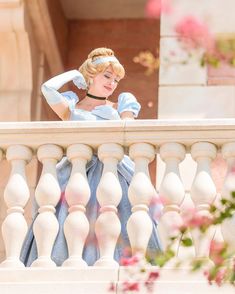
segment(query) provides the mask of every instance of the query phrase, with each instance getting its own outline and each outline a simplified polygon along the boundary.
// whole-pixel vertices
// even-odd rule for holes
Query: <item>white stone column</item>
[[[96,261],[95,266],[105,266],[116,267],[120,265],[115,261],[113,257],[116,244],[121,231],[121,226],[120,221],[117,215],[117,207],[121,199],[122,195],[122,190],[121,186],[119,182],[117,171],[117,166],[118,162],[122,159],[124,154],[123,149],[119,144],[112,143],[108,144],[99,145],[98,152],[98,157],[104,164],[102,176],[99,184],[97,188],[97,199],[101,207],[100,210],[100,214],[96,222],[95,227],[95,232],[97,237],[100,253],[100,259]]]
[[[141,257],[144,258],[148,244],[153,228],[153,224],[148,213],[151,200],[156,196],[156,192],[152,184],[150,179],[148,166],[150,162],[154,160],[155,155],[155,151],[153,146],[149,144],[145,143],[137,143],[130,146],[129,153],[130,157],[135,163],[135,169],[133,177],[128,191],[128,195],[130,202],[132,206],[132,213],[127,223],[127,230],[130,241],[132,251],[132,255],[137,254]]]
[[[1,266],[6,267],[24,267],[23,263],[21,262],[19,258],[23,242],[27,232],[28,227],[25,219],[23,215],[24,213],[24,208],[28,201],[30,196],[30,192],[27,184],[25,172],[25,168],[26,164],[30,161],[32,157],[32,153],[31,149],[25,146],[21,145],[11,145],[7,150],[6,156],[7,160],[11,163],[11,172],[9,180],[4,191],[4,199],[8,208],[6,217],[2,225],[2,233],[5,246],[6,256],[6,260],[2,262]]]
[[[233,143],[227,143],[222,146],[222,154],[228,165],[227,172],[222,193],[222,197],[226,199],[231,200],[232,198],[231,192],[235,192],[235,173],[234,169],[235,165],[235,142],[231,142]],[[223,237],[224,241],[228,244],[228,249],[230,252],[234,252],[235,248],[235,237],[234,233],[235,223],[235,214],[234,212],[232,217],[225,220],[221,225],[221,230]],[[233,197],[233,202],[235,201]]]
[[[57,178],[56,171],[56,165],[57,161],[61,159],[63,154],[62,148],[56,145],[51,144],[47,144],[39,147],[37,155],[39,160],[43,165],[42,173],[39,181],[35,191],[35,195],[37,203],[39,206],[38,210],[39,214],[36,219],[34,223],[33,230],[35,236],[37,247],[38,254],[38,258],[32,263],[32,266],[39,267],[51,267],[56,266],[51,257],[51,253],[58,231],[59,227],[58,222],[55,216],[55,207],[58,203],[60,199],[61,193]]]
[[[86,165],[89,160],[91,160],[92,154],[92,150],[89,146],[82,144],[75,144],[68,147],[67,152],[67,158],[71,161],[72,165],[72,169],[70,178],[65,191],[65,197],[67,202],[69,206],[69,214],[65,221],[64,226],[64,232],[67,242],[68,247],[69,257],[63,264],[63,266],[82,267],[87,266],[86,262],[82,258],[82,254],[84,246],[89,230],[89,223],[85,214],[86,210],[86,206],[90,198],[90,189],[87,178],[86,171]]]
[[[31,98],[33,87],[32,76],[33,78],[32,67],[33,62],[31,52],[29,36],[27,28],[30,27],[30,22],[25,4],[25,1],[17,0],[12,1],[8,0],[4,1],[0,1],[0,54],[1,58],[0,69],[3,74],[1,75],[0,88],[0,112],[1,120],[8,121],[31,121]],[[11,108],[11,112],[7,110]]]
[[[185,195],[185,190],[180,176],[179,167],[180,162],[185,158],[185,148],[182,144],[176,143],[166,143],[160,147],[160,154],[161,158],[165,163],[165,171],[163,179],[161,183],[159,191],[160,197],[164,204],[164,209],[163,214],[159,222],[158,227],[159,233],[161,238],[163,249],[166,249],[170,244],[177,253],[180,235],[177,236],[178,232],[178,228],[183,225],[181,214],[180,216],[181,209],[180,207],[184,199]],[[171,237],[175,237],[176,239],[172,245]]]
[[[195,205],[195,216],[201,218],[212,218],[210,211],[209,213],[210,206],[214,201],[216,197],[216,188],[211,176],[211,163],[216,157],[217,150],[215,146],[211,143],[205,142],[199,142],[192,145],[191,149],[191,153],[192,157],[197,163],[197,169],[196,173],[191,189],[191,197]],[[210,226],[206,233],[202,233],[198,228],[192,230],[191,233],[193,240],[195,249],[196,257],[202,259],[209,257],[209,250],[211,241],[215,233],[215,227]]]

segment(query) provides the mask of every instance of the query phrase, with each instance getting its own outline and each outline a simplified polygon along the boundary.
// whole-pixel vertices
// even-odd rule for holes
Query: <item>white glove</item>
[[[78,76],[76,76],[73,80],[74,85],[79,89],[85,89],[83,90],[87,89],[87,85],[84,77],[80,72],[78,72]]]

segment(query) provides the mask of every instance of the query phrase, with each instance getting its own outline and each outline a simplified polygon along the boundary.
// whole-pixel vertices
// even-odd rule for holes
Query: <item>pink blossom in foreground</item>
[[[120,264],[123,266],[127,266],[134,265],[138,263],[140,259],[139,260],[139,256],[135,255],[134,256],[125,258],[126,257],[122,257],[120,261]]]
[[[195,228],[205,226],[210,226],[208,225],[212,224],[212,218],[210,218],[207,216],[203,216],[195,214],[196,215],[194,215],[190,218],[186,224],[188,227]]]
[[[196,48],[200,47],[206,49],[207,51],[211,51],[214,50],[215,42],[214,38],[213,37],[206,24],[201,21],[195,17],[193,16],[186,16],[180,20],[175,26],[175,30],[178,34],[181,39],[185,44],[187,47],[192,48]]]
[[[224,268],[225,269],[220,269],[216,275],[215,280],[216,284],[219,286],[221,286],[226,274],[226,269]]]
[[[206,215],[200,215],[195,209],[191,209],[191,210],[186,211],[186,213],[182,214],[183,226],[177,229],[183,230],[189,228],[189,229],[207,227],[213,223],[213,218]]]
[[[170,2],[172,2],[169,0],[148,0],[145,9],[146,15],[151,18],[159,18],[162,13],[166,14],[170,14],[172,11],[172,7]]]
[[[132,291],[138,291],[140,290],[140,286],[139,282],[136,282],[126,281],[124,282],[123,283],[123,289],[122,287],[123,292]]]
[[[60,197],[60,201],[63,203],[66,203],[67,202],[65,196],[65,192],[62,192]]]
[[[213,239],[210,245],[210,257],[217,266],[220,265],[222,265],[224,261],[222,254],[225,250],[225,243],[223,242],[219,242]]]
[[[230,170],[230,173],[234,174],[235,172],[235,167],[234,164]]]
[[[109,291],[112,292],[116,292],[116,288],[114,283],[111,283],[110,286]]]
[[[146,281],[145,282],[145,286],[150,294],[151,293],[152,293],[154,289],[154,282],[158,279],[160,275],[158,271],[153,271],[152,273],[151,271]]]
[[[221,286],[225,278],[227,273],[226,268],[222,268],[220,269],[219,269],[217,273],[216,272],[215,276],[209,271],[208,270],[204,272],[204,274],[206,277],[210,285],[212,285],[213,280],[218,286]]]

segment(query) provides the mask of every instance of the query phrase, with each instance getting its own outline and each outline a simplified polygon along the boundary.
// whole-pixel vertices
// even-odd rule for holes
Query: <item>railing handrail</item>
[[[118,143],[123,146],[129,146],[134,143],[141,142],[150,143],[154,145],[161,145],[168,142],[175,142],[187,145],[191,145],[197,142],[208,141],[219,146],[225,143],[235,141],[235,119],[196,119],[170,120],[166,119],[154,120],[142,120],[100,121],[51,121],[29,122],[0,122],[0,148],[4,149],[11,145],[18,144],[27,145],[36,148],[41,145],[51,143],[66,147],[76,142],[90,145],[94,148],[98,147],[100,144],[113,142]]]

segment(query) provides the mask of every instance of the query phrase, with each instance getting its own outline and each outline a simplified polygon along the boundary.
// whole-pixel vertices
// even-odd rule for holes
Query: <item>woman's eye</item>
[[[112,76],[106,75],[104,75],[105,78],[110,79],[112,78]],[[119,82],[119,80],[115,79],[114,80],[114,81],[117,85]]]

